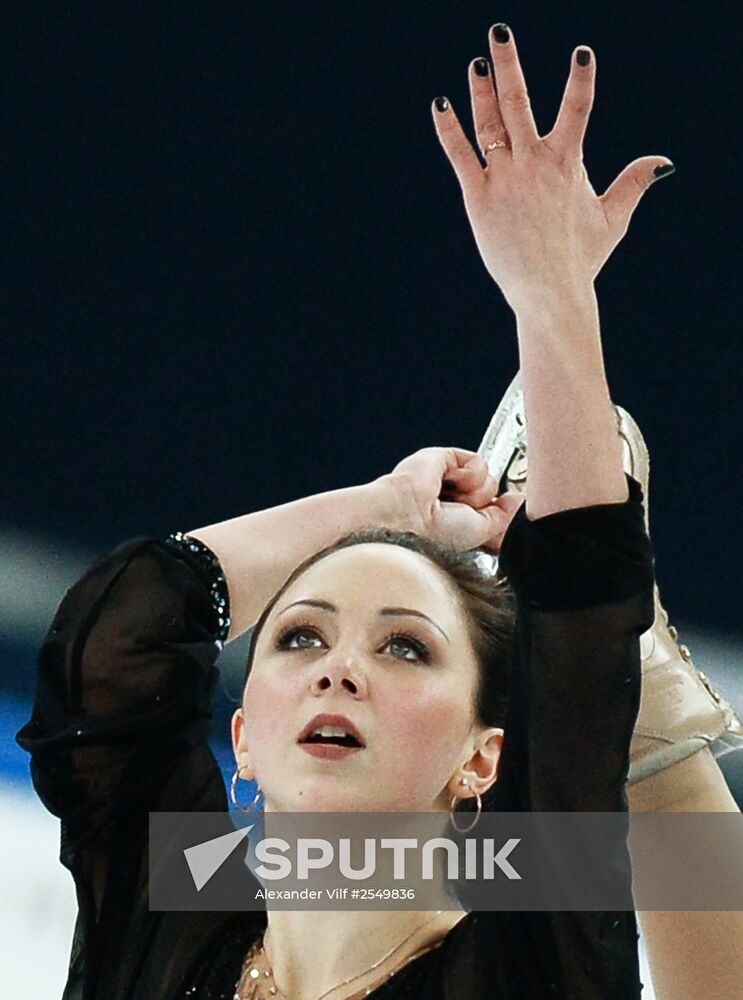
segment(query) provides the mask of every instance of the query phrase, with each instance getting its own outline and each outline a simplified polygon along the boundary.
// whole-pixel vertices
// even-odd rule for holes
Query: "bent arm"
[[[265,605],[298,564],[304,559],[347,533],[373,525],[415,528],[410,513],[414,506],[405,500],[406,478],[389,475],[364,485],[326,492],[189,531],[188,535],[202,541],[217,556],[228,583],[232,618],[228,642],[237,638],[256,621]]]
[[[40,649],[32,716],[15,737],[20,746],[30,754],[33,785],[47,809],[62,821],[60,860],[74,875],[87,934],[100,904],[110,860],[115,851],[123,871],[145,848],[147,814],[168,796],[171,809],[226,809],[225,785],[206,740],[212,723],[212,697],[218,674],[217,614],[201,571],[191,558],[154,538],[132,539],[97,561],[64,595]]]
[[[533,519],[566,509],[626,501],[628,494],[622,463],[621,447],[604,369],[597,300],[593,285],[580,288],[570,284],[558,290],[548,287],[531,301],[521,304],[516,312],[521,370],[529,438],[529,483],[526,507],[528,518]]]

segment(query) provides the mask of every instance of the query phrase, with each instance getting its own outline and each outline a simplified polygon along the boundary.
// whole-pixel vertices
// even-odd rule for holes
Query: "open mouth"
[[[324,748],[328,750],[357,750],[365,747],[365,738],[353,720],[342,714],[330,713],[319,713],[308,722],[298,736],[298,743],[310,751],[316,752]]]
[[[361,748],[362,744],[352,735],[338,736],[324,736],[317,734],[299,742],[306,744],[329,745],[335,746],[346,747]]]
[[[304,753],[318,760],[327,762],[340,761],[354,756],[364,748],[364,743],[351,731],[352,725],[338,726],[326,723],[317,727],[298,741],[300,746]]]

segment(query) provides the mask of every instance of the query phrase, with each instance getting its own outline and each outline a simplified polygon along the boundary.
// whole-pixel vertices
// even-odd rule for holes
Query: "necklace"
[[[265,934],[260,944],[248,952],[233,1000],[261,1000],[270,998],[287,999],[275,982],[272,965],[266,947]],[[322,1000],[337,989],[355,981],[377,968],[398,951],[417,933],[432,922],[445,911],[439,910],[430,918],[418,926],[399,943],[368,968],[325,991],[317,1000]],[[243,997],[242,988],[246,978],[257,988]],[[411,956],[404,964],[440,943],[436,942]],[[268,968],[262,970],[258,967],[261,963],[259,955],[263,954]],[[365,996],[372,992],[371,988],[367,988]],[[256,992],[261,986],[264,990],[260,993]],[[388,978],[399,969],[395,968]]]

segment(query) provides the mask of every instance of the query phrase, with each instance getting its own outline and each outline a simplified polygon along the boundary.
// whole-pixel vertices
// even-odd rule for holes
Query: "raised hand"
[[[676,169],[666,157],[648,156],[634,160],[621,172],[601,197],[596,195],[583,164],[583,140],[593,103],[596,66],[595,53],[584,45],[574,51],[562,102],[553,130],[543,138],[538,135],[512,32],[505,24],[491,27],[489,41],[495,78],[486,59],[474,59],[468,70],[476,138],[487,164],[484,168],[446,98],[437,98],[432,105],[435,129],[460,183],[468,216],[482,260],[514,310],[549,292],[590,286],[627,230],[631,216],[645,191],[659,177]]]

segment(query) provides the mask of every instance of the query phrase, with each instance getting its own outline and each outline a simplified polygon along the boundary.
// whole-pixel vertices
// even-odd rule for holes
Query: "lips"
[[[343,729],[346,734],[354,737],[362,748],[366,746],[366,742],[359,730],[349,718],[343,715],[322,713],[313,717],[302,730],[298,738],[298,743],[305,743],[313,732],[319,727],[325,725],[334,726]]]

